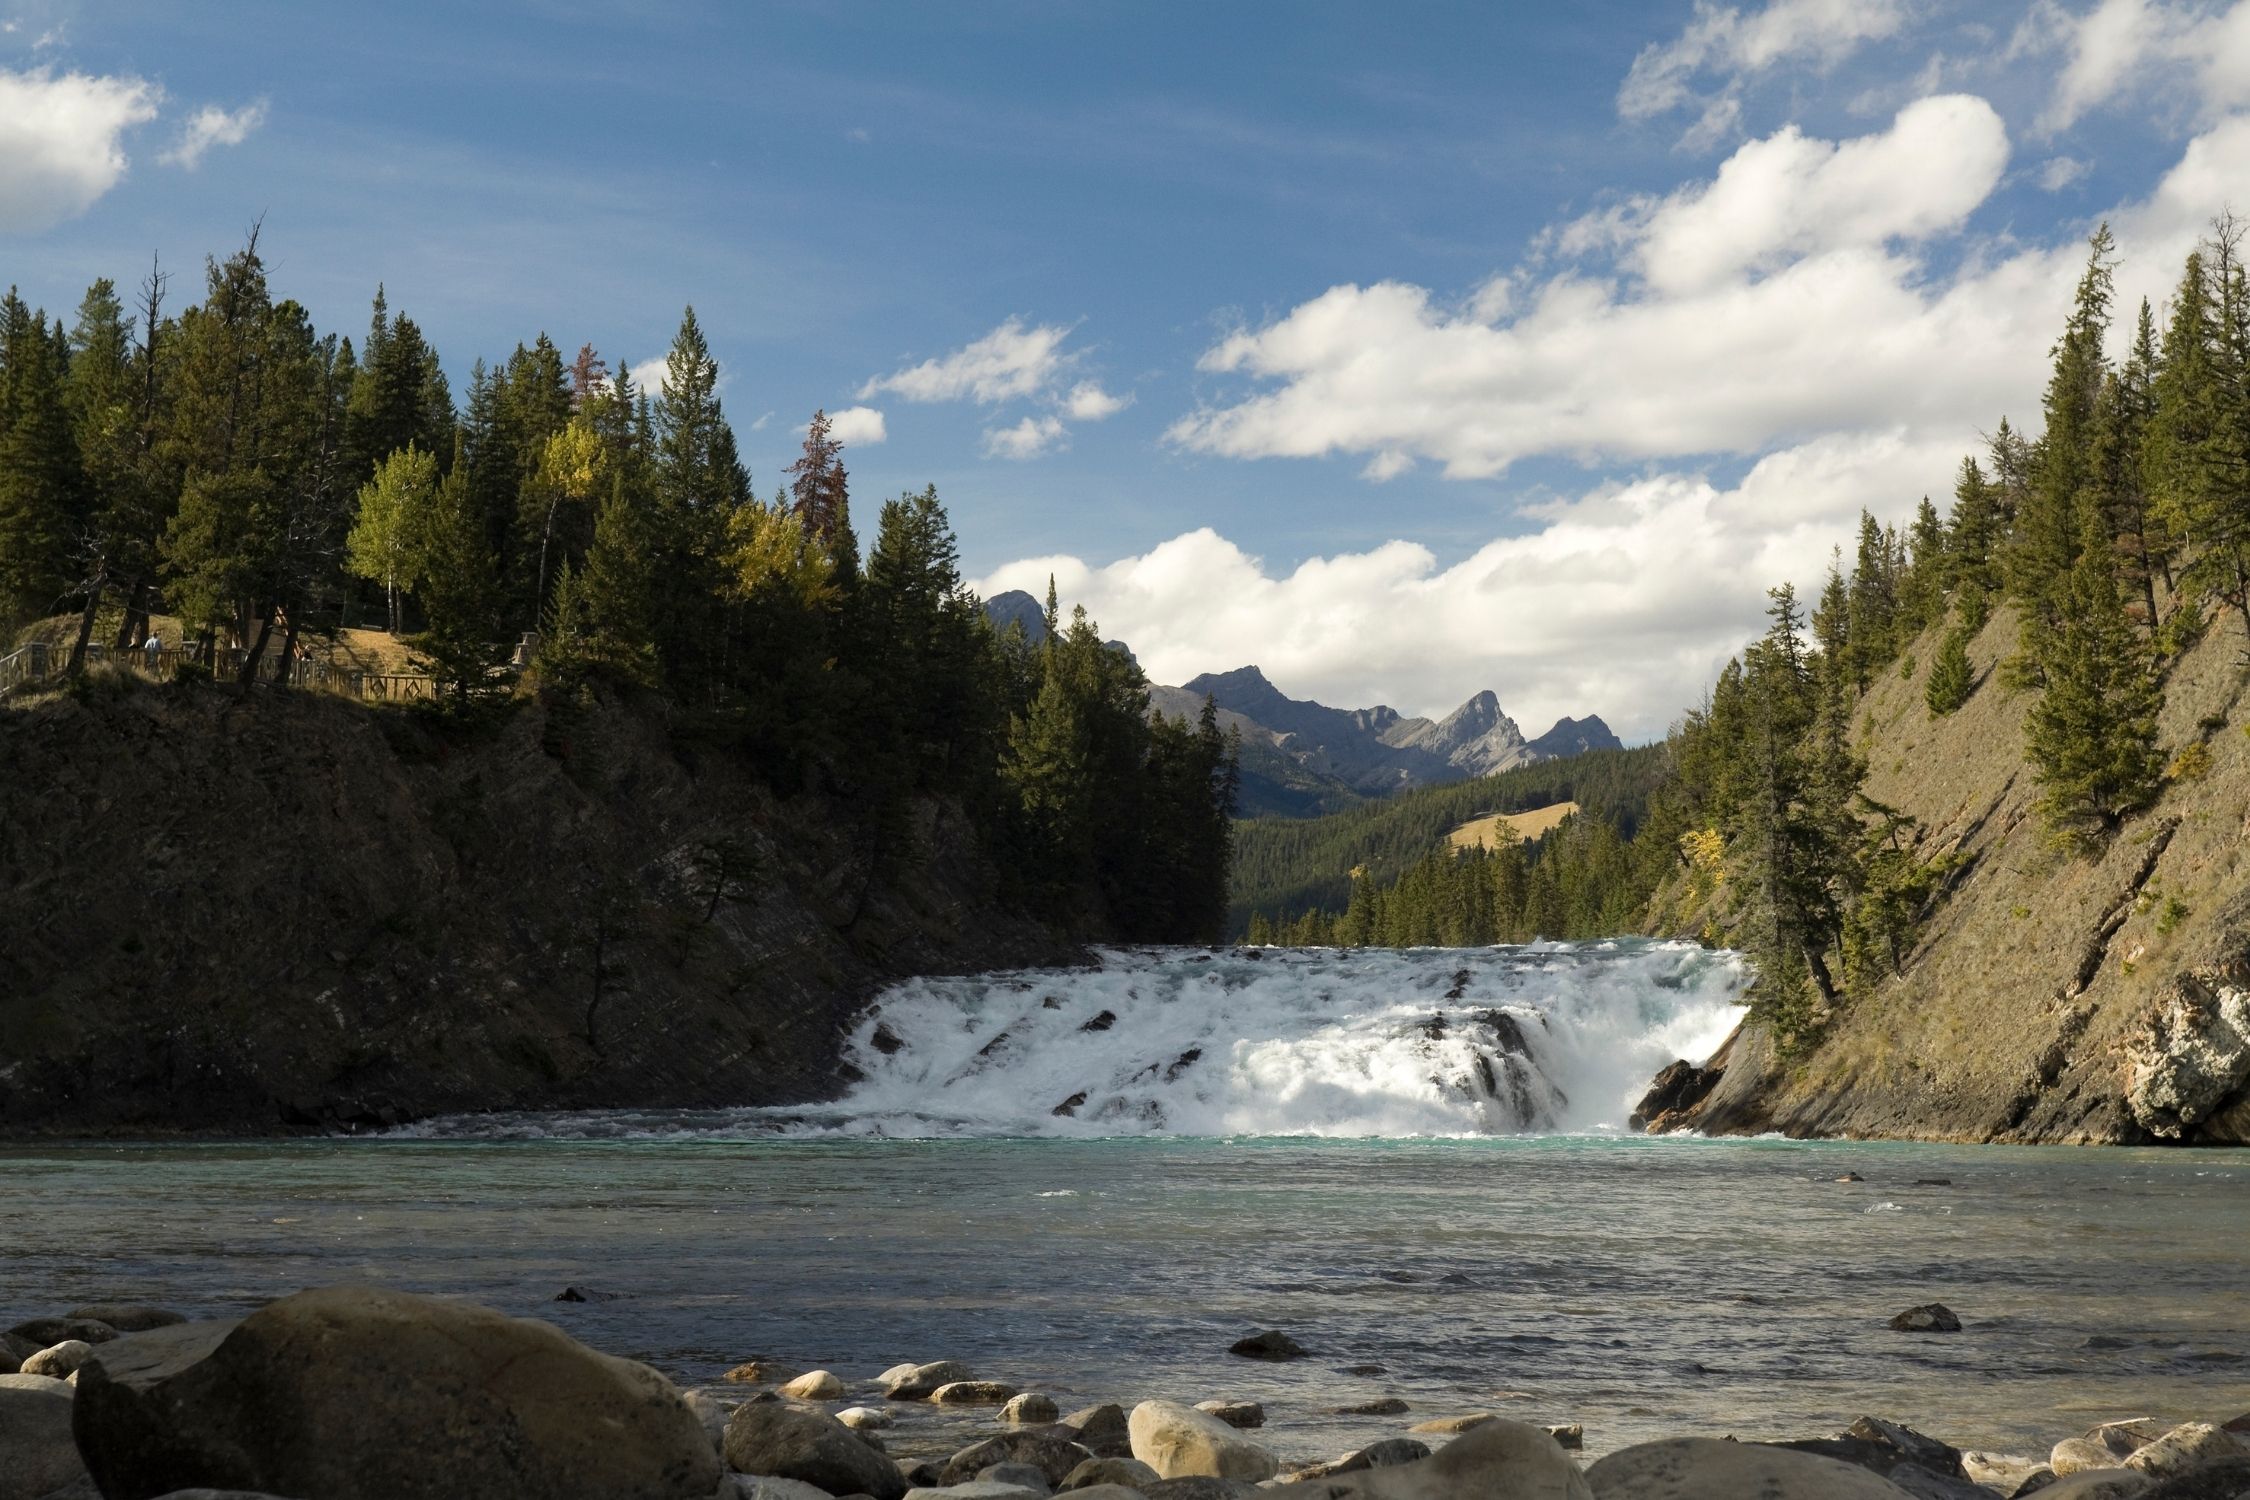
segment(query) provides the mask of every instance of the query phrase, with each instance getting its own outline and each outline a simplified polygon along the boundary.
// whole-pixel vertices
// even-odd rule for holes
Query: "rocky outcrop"
[[[108,1500],[142,1500],[195,1486],[340,1500],[392,1500],[504,1494],[531,1500],[591,1500],[595,1496],[672,1500],[715,1491],[722,1471],[701,1422],[668,1381],[644,1365],[592,1352],[547,1324],[510,1318],[467,1304],[367,1287],[337,1287],[283,1297],[236,1323],[191,1323],[131,1335],[104,1346],[81,1371],[73,1421],[80,1450]]]
[[[2173,979],[2149,1016],[2125,1042],[2126,1102],[2134,1121],[2154,1136],[2177,1141],[2236,1103],[2250,1084],[2250,963],[2240,962],[2198,969]]]
[[[847,1085],[841,1042],[866,997],[892,977],[1075,961],[1079,950],[1005,906],[974,831],[951,803],[923,802],[888,848],[877,848],[848,807],[809,790],[782,797],[740,751],[674,735],[655,710],[611,703],[569,712],[527,705],[469,727],[312,696],[245,700],[210,687],[153,689],[0,710],[0,1134],[306,1131],[360,1128],[462,1110],[773,1105],[832,1097]]]

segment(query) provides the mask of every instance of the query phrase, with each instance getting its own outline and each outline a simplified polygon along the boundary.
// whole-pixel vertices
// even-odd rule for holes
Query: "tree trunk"
[[[255,682],[259,666],[269,639],[275,615],[275,604],[269,600],[259,613],[259,628],[245,655],[237,680],[240,687],[247,688]]]
[[[134,632],[135,619],[145,620],[146,616],[141,607],[143,585],[137,580],[125,585],[121,591],[122,613],[119,628],[113,640],[113,650],[121,652],[141,642]]]
[[[83,671],[85,659],[99,606],[107,584],[107,574],[105,568],[97,572],[89,588],[67,667],[67,674],[75,678]]]
[[[293,608],[285,611],[286,628],[280,656],[282,676],[277,680],[279,686],[285,689],[293,685],[292,678],[297,659],[298,623],[298,611]]]

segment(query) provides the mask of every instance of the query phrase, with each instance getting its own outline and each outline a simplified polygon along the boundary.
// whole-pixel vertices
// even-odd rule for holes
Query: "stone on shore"
[[[170,1309],[143,1304],[103,1303],[74,1308],[66,1315],[68,1319],[87,1320],[100,1323],[122,1334],[150,1331],[157,1328],[175,1325],[189,1321],[184,1315]]]
[[[2236,1500],[2250,1492],[2250,1458],[2235,1458],[2199,1467],[2181,1475],[2163,1480],[2143,1493],[2144,1500]]]
[[[1427,1444],[1411,1438],[1393,1438],[1380,1441],[1328,1462],[1310,1466],[1299,1471],[1291,1477],[1298,1482],[1417,1462],[1430,1457],[1432,1451]]]
[[[1128,1457],[1095,1457],[1082,1462],[1067,1474],[1057,1488],[1061,1492],[1072,1492],[1099,1486],[1121,1486],[1138,1490],[1162,1478],[1149,1465]]]
[[[825,1370],[816,1370],[797,1376],[780,1386],[781,1395],[805,1401],[830,1401],[840,1399],[845,1395],[845,1386],[839,1377]]]
[[[1408,1430],[1413,1433],[1429,1435],[1458,1435],[1502,1419],[1497,1413],[1481,1412],[1450,1417],[1430,1419],[1413,1425]]]
[[[1068,1475],[1094,1455],[1052,1428],[1005,1433],[981,1441],[952,1454],[939,1472],[937,1484],[948,1485],[967,1482],[995,1465],[1024,1464],[1038,1469],[1049,1487],[1059,1486]]]
[[[1265,1421],[1265,1413],[1261,1403],[1246,1401],[1207,1400],[1196,1404],[1196,1409],[1215,1417],[1229,1426],[1241,1430],[1261,1429]]]
[[[73,1426],[94,1477],[109,1500],[140,1500],[188,1487],[234,1488],[332,1500],[396,1500],[505,1494],[526,1500],[667,1499],[715,1491],[722,1469],[697,1417],[666,1379],[644,1365],[595,1353],[550,1326],[463,1303],[361,1286],[306,1291],[269,1304],[239,1322],[187,1323],[134,1334],[102,1347],[80,1371]]]
[[[89,1479],[72,1431],[73,1396],[69,1387],[59,1381],[10,1376],[25,1383],[0,1387],[0,1500],[33,1500]]]
[[[1059,1407],[1051,1397],[1039,1392],[1023,1392],[1009,1399],[1004,1405],[1000,1414],[1002,1420],[1017,1425],[1046,1425],[1055,1423],[1060,1417]]]
[[[7,1331],[16,1338],[28,1340],[38,1348],[43,1349],[70,1340],[77,1340],[92,1344],[104,1343],[119,1337],[118,1330],[97,1320],[75,1317],[47,1317],[28,1320]]]
[[[724,1383],[780,1386],[799,1377],[803,1372],[775,1361],[756,1359],[739,1364],[725,1372],[720,1378]]]
[[[1409,1410],[1408,1403],[1398,1397],[1384,1397],[1334,1408],[1335,1415],[1368,1416],[1379,1416],[1403,1414]]]
[[[1126,1457],[1131,1455],[1131,1441],[1127,1416],[1122,1407],[1115,1404],[1102,1404],[1075,1412],[1065,1417],[1056,1425],[1068,1431],[1078,1443],[1099,1457]]]
[[[2082,1434],[2084,1440],[2101,1445],[2119,1458],[2127,1457],[2166,1434],[2168,1427],[2166,1423],[2154,1418],[2139,1418],[2102,1423]]]
[[[1876,1417],[1861,1417],[1844,1433],[1834,1438],[1776,1442],[1769,1446],[1831,1458],[1877,1474],[1921,1500],[1983,1500],[1986,1493],[1966,1476],[1959,1449],[1900,1425]]]
[[[720,1500],[832,1500],[827,1491],[801,1481],[776,1476],[730,1473],[725,1480]]]
[[[696,1416],[716,1452],[722,1447],[725,1427],[733,1412],[740,1403],[739,1399],[731,1399],[708,1388],[699,1388],[682,1391],[682,1399]]]
[[[863,1406],[855,1406],[842,1410],[836,1414],[838,1420],[848,1427],[862,1431],[886,1429],[892,1426],[895,1420],[891,1413],[879,1408]]]
[[[2058,1477],[2066,1477],[2083,1472],[2105,1470],[2120,1467],[2121,1459],[2126,1456],[2105,1443],[2084,1437],[2062,1439],[2051,1451],[2048,1462],[2049,1466]]]
[[[1268,1450],[1240,1436],[1235,1429],[1207,1413],[1172,1401],[1141,1402],[1128,1418],[1132,1456],[1154,1469],[1164,1479],[1207,1477],[1237,1480],[1253,1484],[1275,1476],[1279,1463]]]
[[[723,1453],[728,1464],[742,1473],[796,1480],[838,1496],[863,1493],[877,1500],[900,1500],[908,1487],[897,1465],[868,1446],[862,1435],[826,1414],[775,1402],[749,1402],[738,1408],[727,1424]]]
[[[939,1405],[1002,1405],[1011,1400],[1018,1394],[1018,1388],[1003,1382],[962,1379],[948,1382],[938,1387],[929,1394],[930,1401]]]
[[[1263,1493],[1258,1485],[1243,1481],[1207,1476],[1185,1476],[1159,1480],[1141,1492],[1145,1500],[1255,1500]]]
[[[1080,1500],[1145,1500],[1144,1492],[1140,1487],[1114,1483],[1102,1483],[1086,1486],[1072,1492]]]
[[[1228,1352],[1240,1357],[1269,1361],[1286,1361],[1305,1357],[1308,1351],[1287,1334],[1277,1330],[1262,1330],[1235,1342]]]
[[[1915,1333],[1958,1333],[1963,1329],[1957,1316],[1941,1303],[1931,1303],[1908,1309],[1892,1317],[1888,1326],[1895,1331]]]
[[[924,1364],[895,1366],[878,1378],[886,1399],[903,1401],[926,1400],[941,1386],[971,1379],[971,1373],[967,1366],[956,1361],[939,1361]]]
[[[1323,1481],[1319,1493],[1328,1500],[1460,1500],[1464,1497],[1488,1496],[1524,1500],[1609,1500],[1608,1491],[1599,1491],[1550,1437],[1538,1428],[1510,1420],[1497,1420],[1460,1436],[1430,1456],[1402,1464],[1371,1467],[1359,1473]]]
[[[94,1355],[94,1346],[84,1341],[75,1339],[62,1341],[22,1361],[19,1374],[40,1375],[64,1381]]]
[[[2144,1475],[2123,1468],[2106,1468],[2083,1471],[2058,1479],[2055,1483],[2032,1492],[2049,1500],[2130,1500],[2147,1495],[2154,1483]]]
[[[1971,1450],[1962,1454],[1963,1472],[1970,1481],[2011,1496],[2031,1476],[2048,1468],[2046,1459]]]
[[[1902,1500],[1910,1492],[1877,1475],[1834,1459],[1760,1444],[1700,1438],[1677,1438],[1639,1444],[1608,1455],[1587,1469],[1585,1477],[1600,1500],[1740,1500],[1751,1495],[1763,1500]]]
[[[2202,1466],[2244,1456],[2250,1449],[2219,1427],[2206,1423],[2188,1423],[2173,1428],[2134,1452],[2124,1460],[2124,1466],[2159,1479],[2171,1478]]]
[[[958,1484],[940,1487],[915,1487],[905,1492],[906,1500],[1046,1500],[1050,1492],[1044,1489],[995,1480],[970,1479]]]

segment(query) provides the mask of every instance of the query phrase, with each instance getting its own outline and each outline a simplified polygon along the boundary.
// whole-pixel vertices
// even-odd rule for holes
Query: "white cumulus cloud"
[[[121,180],[129,165],[122,141],[127,132],[157,117],[163,91],[143,79],[37,69],[21,72],[0,68],[0,233],[34,233],[81,215]]]
[[[887,435],[883,411],[866,406],[855,406],[829,413],[831,439],[850,445],[872,445],[884,442]]]
[[[1820,70],[1833,67],[1866,43],[1893,36],[1908,18],[1905,0],[1774,0],[1760,8],[1723,7],[1698,0],[1692,20],[1677,38],[1645,47],[1637,56],[1617,96],[1618,112],[1627,119],[1645,119],[1693,106],[1699,115],[1681,145],[1698,151],[1719,144],[1734,128],[1740,115],[1737,91],[1747,79],[1787,62],[1807,63]]]
[[[2207,0],[2102,0],[2078,10],[2052,0],[2036,0],[2010,41],[2011,58],[2059,52],[2064,60],[2036,127],[2050,137],[2072,127],[2089,114],[2124,99],[2159,89],[2174,91],[2208,122],[2250,102],[2250,0],[2215,6]]]
[[[216,106],[206,106],[195,111],[184,123],[174,145],[159,156],[160,162],[193,171],[208,152],[215,147],[238,145],[263,124],[267,113],[267,103],[261,100],[232,111]]]
[[[1107,391],[1095,381],[1081,381],[1072,388],[1063,401],[1063,409],[1075,420],[1090,422],[1102,420],[1121,411],[1131,404],[1132,396],[1119,397]]]
[[[1032,395],[1050,386],[1066,365],[1061,346],[1071,330],[1061,325],[1027,325],[1012,317],[986,335],[956,351],[866,382],[857,393],[862,401],[887,391],[913,402],[931,402],[970,399],[984,405]]]
[[[1028,415],[1012,426],[987,430],[984,435],[984,450],[987,456],[1019,461],[1035,458],[1064,444],[1068,428],[1053,415],[1038,416]]]

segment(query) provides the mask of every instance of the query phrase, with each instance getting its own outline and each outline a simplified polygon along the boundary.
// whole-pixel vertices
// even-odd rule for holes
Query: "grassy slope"
[[[2250,739],[2244,732],[2241,620],[2221,619],[2173,669],[2159,732],[2168,755],[2198,738],[2208,743],[2213,767],[2202,779],[2169,784],[2156,806],[2133,819],[2100,860],[2074,859],[2051,846],[2036,808],[2038,791],[2022,753],[2030,692],[2007,690],[1996,669],[2017,639],[2014,614],[2001,610],[1972,647],[1980,685],[1955,715],[1933,721],[1922,697],[1937,635],[1930,632],[1911,651],[1912,673],[1878,683],[1860,713],[1870,795],[1920,819],[1924,858],[1957,852],[1965,862],[1899,976],[1845,1011],[1809,1055],[1776,1065],[1762,1039],[1748,1034],[1704,1122],[1707,1128],[1980,1140],[2103,1141],[2136,1136],[2122,1103],[2125,1052],[2180,972],[2250,953]],[[1711,912],[1674,908],[1663,921],[1670,930],[1695,931]]]
[[[1448,836],[1449,845],[1457,849],[1476,847],[1496,847],[1496,836],[1507,830],[1498,840],[1499,846],[1519,840],[1536,840],[1560,824],[1565,817],[1581,809],[1576,801],[1563,801],[1517,813],[1500,813],[1472,820],[1454,829]]]

